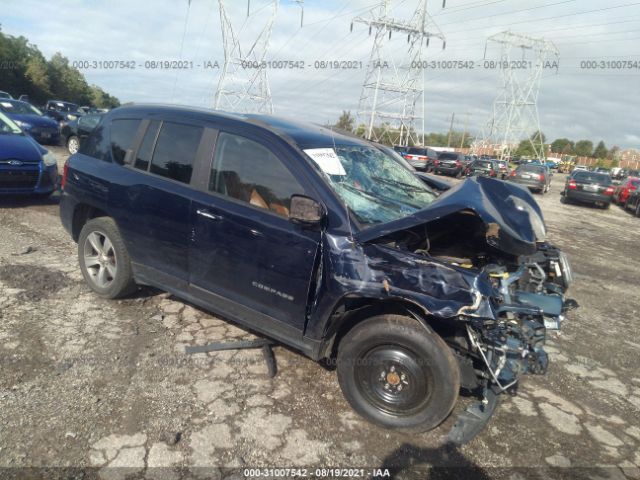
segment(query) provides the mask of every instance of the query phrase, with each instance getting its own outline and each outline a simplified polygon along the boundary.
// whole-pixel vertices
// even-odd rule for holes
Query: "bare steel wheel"
[[[338,347],[337,370],[340,385],[346,399],[356,411],[369,420],[385,427],[414,432],[426,431],[437,427],[450,413],[457,399],[460,383],[458,365],[449,347],[434,331],[412,318],[391,314],[372,317],[357,324],[341,339]]]
[[[78,254],[80,266],[85,280],[92,290],[101,296],[108,298],[117,298],[132,292],[135,288],[129,256],[115,223],[110,217],[100,217],[88,221],[81,230],[78,243]]]

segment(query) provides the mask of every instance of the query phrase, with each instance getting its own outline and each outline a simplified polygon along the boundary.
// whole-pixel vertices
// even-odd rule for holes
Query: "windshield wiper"
[[[372,176],[371,178],[374,180],[379,181],[386,184],[394,186],[401,186],[407,188],[416,192],[426,192],[426,190],[420,187],[413,185],[400,181],[394,180],[390,180],[382,177]]]

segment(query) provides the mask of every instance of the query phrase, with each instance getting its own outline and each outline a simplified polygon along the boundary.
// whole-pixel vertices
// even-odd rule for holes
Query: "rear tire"
[[[136,287],[133,277],[130,258],[114,220],[108,217],[99,217],[88,221],[83,227],[80,233],[78,243],[78,258],[83,277],[91,289],[101,297],[113,299],[125,296],[135,291]]]
[[[72,155],[78,152],[79,148],[79,140],[77,136],[73,135],[67,139],[67,148],[70,154]]]
[[[460,387],[459,368],[450,348],[435,332],[413,319],[398,315],[379,315],[366,320],[352,328],[340,343],[337,361],[338,379],[345,398],[358,413],[368,420],[387,428],[415,432],[428,431],[438,426],[451,412],[457,399]]]
[[[640,201],[637,202],[635,210],[635,215],[636,217],[640,217]]]

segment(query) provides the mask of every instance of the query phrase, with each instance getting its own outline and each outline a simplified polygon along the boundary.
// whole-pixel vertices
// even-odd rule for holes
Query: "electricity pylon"
[[[446,45],[444,36],[435,25],[436,33],[427,30],[427,23],[433,23],[427,12],[427,0],[419,0],[414,15],[410,21],[396,20],[388,16],[390,0],[383,0],[378,10],[372,9],[367,17],[357,17],[352,21],[368,25],[370,34],[375,30],[374,41],[363,85],[357,113],[357,124],[365,126],[364,136],[368,139],[376,141],[388,140],[395,144],[405,146],[418,143],[415,125],[420,118],[416,113],[416,102],[424,93],[424,78],[420,63],[423,59],[423,49],[428,46],[431,37],[439,38]],[[396,65],[392,57],[386,55],[384,49],[394,32],[407,35],[408,48],[407,64]],[[422,113],[424,117],[424,100]]]
[[[271,0],[271,14],[267,17],[263,28],[248,49],[243,49],[240,40],[233,29],[232,22],[225,8],[224,0],[218,0],[221,20],[224,52],[224,61],[215,97],[214,108],[224,110],[243,113],[262,113],[273,114],[273,107],[271,93],[266,68],[261,64],[265,61],[273,26],[277,13],[279,0]],[[247,16],[250,16],[248,0],[247,5]]]
[[[501,71],[501,84],[500,91],[493,104],[492,114],[483,143],[498,145],[500,150],[499,159],[510,157],[514,148],[524,139],[529,139],[536,158],[543,159],[545,155],[543,140],[539,134],[540,126],[537,104],[542,74],[546,65],[558,65],[559,52],[553,42],[542,38],[535,38],[506,31],[488,37],[484,52],[491,42],[500,45],[501,50],[499,67]],[[555,62],[550,62],[550,57],[554,57]]]

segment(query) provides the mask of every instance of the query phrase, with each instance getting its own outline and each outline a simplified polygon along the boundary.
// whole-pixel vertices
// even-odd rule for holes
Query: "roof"
[[[210,120],[214,118],[223,118],[251,124],[268,130],[304,148],[337,145],[355,145],[370,146],[369,142],[363,139],[333,130],[329,128],[310,123],[297,121],[280,117],[260,114],[240,114],[204,108],[161,104],[127,104],[111,111],[117,113],[172,113],[192,116],[201,120]]]

